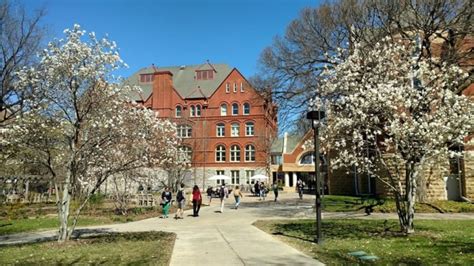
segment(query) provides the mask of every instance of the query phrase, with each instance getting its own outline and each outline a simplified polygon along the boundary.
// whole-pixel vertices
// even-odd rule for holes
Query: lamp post
[[[316,227],[315,242],[318,244],[322,244],[321,221],[321,182],[320,171],[320,160],[319,145],[320,147],[319,138],[319,129],[321,125],[322,121],[321,120],[325,117],[325,112],[321,110],[314,110],[307,113],[307,119],[310,119],[312,123],[312,127],[314,131],[314,147],[315,165],[316,187],[316,197],[315,201],[316,215]]]

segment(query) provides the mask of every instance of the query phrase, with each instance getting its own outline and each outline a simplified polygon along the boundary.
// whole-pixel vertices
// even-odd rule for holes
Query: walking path
[[[237,210],[229,208],[233,205],[233,199],[228,198],[224,213],[219,213],[219,199],[213,199],[211,206],[202,208],[199,217],[188,216],[193,210],[185,212],[185,218],[181,220],[153,218],[135,222],[102,226],[92,226],[78,230],[78,234],[93,234],[106,231],[121,232],[157,230],[171,232],[175,232],[177,236],[171,260],[171,265],[254,265],[258,264],[277,265],[321,265],[321,263],[291,247],[253,226],[253,222],[260,219],[289,219],[309,217],[314,217],[314,212],[309,200],[301,201],[293,198],[297,195],[290,194],[283,194],[283,202],[275,203],[268,199],[264,202],[259,202],[253,197],[244,197],[241,207]],[[55,239],[56,231],[48,231],[46,232],[25,233],[6,236],[0,236],[0,245],[41,241],[45,239]],[[397,219],[396,214],[388,214],[374,213],[368,217],[362,213],[323,213],[323,218]],[[474,214],[420,214],[416,218],[421,219],[474,219]]]

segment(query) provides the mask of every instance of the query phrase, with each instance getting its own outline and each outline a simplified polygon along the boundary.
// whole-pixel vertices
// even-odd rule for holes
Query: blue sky
[[[284,34],[287,25],[298,16],[301,9],[317,5],[319,1],[297,0],[171,0],[166,1],[134,0],[22,0],[29,12],[43,6],[48,11],[43,23],[49,26],[49,39],[63,36],[62,31],[78,22],[86,31],[94,31],[99,37],[107,33],[111,39],[117,42],[122,58],[131,68],[118,71],[118,74],[126,77],[141,68],[153,64],[160,66],[199,64],[208,59],[214,63],[226,63],[238,69],[248,78],[257,72],[257,64],[261,51],[272,43],[274,36]]]

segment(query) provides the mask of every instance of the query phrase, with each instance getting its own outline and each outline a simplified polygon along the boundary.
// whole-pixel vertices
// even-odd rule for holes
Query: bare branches
[[[16,78],[14,73],[24,67],[30,66],[36,59],[35,57],[44,36],[44,29],[40,24],[41,19],[45,16],[45,9],[37,11],[32,17],[28,17],[23,6],[15,5],[8,1],[2,1],[0,4],[0,127],[4,126],[5,124],[21,111],[24,106],[24,100],[28,99],[33,91],[29,90],[20,90],[14,86]]]

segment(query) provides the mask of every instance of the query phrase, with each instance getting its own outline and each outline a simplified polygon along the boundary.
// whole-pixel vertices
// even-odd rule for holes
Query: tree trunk
[[[406,175],[405,179],[406,181],[406,186],[405,196],[403,200],[404,202],[403,206],[398,207],[398,202],[397,205],[397,210],[399,217],[400,224],[402,231],[406,234],[411,234],[415,232],[414,227],[415,202],[416,200],[416,188],[417,182],[416,178],[417,174],[414,163],[406,163]]]
[[[69,196],[70,188],[70,173],[68,173],[62,189],[62,198],[60,202],[60,205],[58,209],[59,211],[59,219],[60,223],[59,230],[58,242],[63,242],[67,240],[68,238],[68,219],[69,215],[70,199],[70,194]]]

